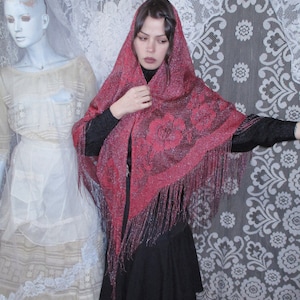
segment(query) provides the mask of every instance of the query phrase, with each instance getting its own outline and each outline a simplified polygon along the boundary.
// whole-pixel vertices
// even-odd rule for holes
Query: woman
[[[78,172],[76,154],[73,144],[71,130],[74,122],[80,119],[96,92],[95,77],[87,60],[81,56],[65,56],[55,50],[48,36],[50,32],[49,22],[58,24],[49,8],[43,0],[4,0],[4,11],[9,33],[23,54],[15,64],[1,69],[0,78],[0,151],[3,165],[7,163],[9,167],[7,174],[3,173],[2,180],[5,184],[1,197],[0,216],[0,299],[95,299],[99,297],[104,267],[105,237],[100,226],[99,215],[90,195],[81,183],[78,183]],[[15,148],[9,148],[16,143]]]
[[[295,130],[296,123],[252,116],[247,117],[237,111],[234,106],[206,87],[203,81],[195,76],[193,66],[177,12],[167,0],[148,0],[138,9],[127,37],[112,72],[92,102],[85,116],[73,127],[73,137],[78,151],[81,171],[90,189],[95,189],[98,182],[103,194],[98,195],[94,191],[107,224],[108,243],[107,260],[107,274],[104,278],[100,299],[157,299],[170,300],[195,299],[202,286],[195,248],[189,224],[193,222],[189,209],[194,191],[203,190],[203,201],[210,201],[213,214],[217,209],[219,200],[224,197],[222,187],[226,179],[240,178],[247,154],[233,156],[229,151],[248,151],[257,145],[270,146],[279,141],[292,140],[300,137],[299,129]]]

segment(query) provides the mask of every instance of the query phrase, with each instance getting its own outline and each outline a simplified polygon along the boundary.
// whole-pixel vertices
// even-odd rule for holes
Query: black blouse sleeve
[[[285,141],[295,140],[294,133],[296,122],[288,121],[284,121],[276,119],[264,117],[260,117],[253,115],[249,115],[240,127],[247,128],[242,130],[240,128],[234,133],[232,140],[232,152],[246,152],[251,150],[257,146],[270,147],[274,145],[275,143]],[[86,127],[86,143],[85,154],[88,156],[98,156],[101,148],[106,138],[116,125],[118,124],[119,120],[112,115],[109,108],[88,123]],[[252,125],[247,126],[247,122]],[[256,121],[252,122],[255,117]]]
[[[270,147],[278,142],[295,140],[294,129],[295,131],[296,122],[288,121],[284,121],[272,118],[264,117],[260,117],[253,115],[249,115],[241,126],[242,126],[248,129],[244,130],[237,130],[232,139],[232,152],[245,152],[251,150],[257,146]],[[251,122],[252,118],[257,118],[256,122]],[[248,126],[244,124],[248,122],[253,125]]]
[[[111,112],[110,109],[106,109],[104,112],[93,119],[87,124],[86,129],[86,135],[85,156],[98,156],[101,148],[106,138],[113,129],[117,124],[120,121],[114,117]]]

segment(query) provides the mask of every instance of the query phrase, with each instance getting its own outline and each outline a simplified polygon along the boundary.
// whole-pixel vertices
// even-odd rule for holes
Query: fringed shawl
[[[192,195],[200,188],[209,188],[212,192],[209,197],[212,212],[216,211],[220,199],[224,193],[223,187],[226,180],[240,177],[242,171],[243,157],[231,164],[228,153],[230,149],[232,136],[246,117],[237,111],[233,104],[225,101],[216,93],[207,87],[201,79],[196,77],[193,66],[177,12],[174,8],[177,23],[174,39],[174,48],[169,60],[170,78],[167,74],[167,67],[164,62],[149,83],[153,103],[150,108],[123,117],[107,138],[97,158],[96,164],[88,162],[89,158],[84,157],[86,123],[109,107],[132,87],[147,84],[138,61],[132,50],[134,19],[130,31],[120,52],[113,70],[92,102],[84,118],[74,126],[74,142],[78,150],[82,174],[90,176],[96,185],[98,180],[104,196],[102,200],[103,216],[107,223],[108,245],[108,268],[112,283],[114,283],[117,269],[122,263],[125,257],[130,257],[141,242],[154,243],[159,235],[169,230],[181,217],[188,221],[188,208]],[[130,135],[132,140],[131,149],[131,168],[130,205],[127,226],[122,240],[122,228],[126,195],[126,180],[128,147]]]

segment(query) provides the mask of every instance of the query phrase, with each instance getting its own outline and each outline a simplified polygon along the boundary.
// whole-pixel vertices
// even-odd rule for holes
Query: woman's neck
[[[142,71],[147,82],[148,84],[152,78],[156,73],[158,69],[159,68],[152,70],[146,69],[142,66],[141,65]]]

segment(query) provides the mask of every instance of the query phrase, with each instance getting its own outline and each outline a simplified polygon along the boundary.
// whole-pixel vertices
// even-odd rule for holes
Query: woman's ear
[[[48,14],[44,14],[42,15],[43,29],[46,29],[48,27],[49,21],[49,15]]]

